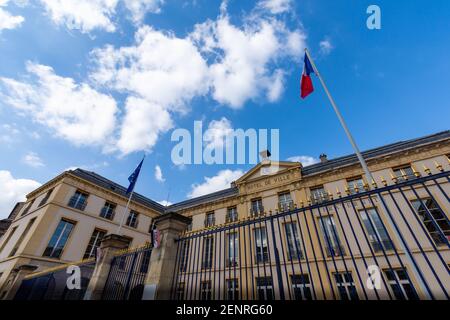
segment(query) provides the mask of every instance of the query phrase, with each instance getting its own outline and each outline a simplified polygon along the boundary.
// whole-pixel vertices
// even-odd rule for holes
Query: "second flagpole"
[[[305,48],[305,52],[313,68],[314,72],[319,79],[326,94],[352,146],[364,172],[368,180],[368,184],[369,190],[372,190],[371,183],[375,182],[373,176],[368,167],[366,162],[361,153],[352,135],[349,130],[345,121],[319,72],[307,48]],[[426,284],[424,279],[415,262],[411,255],[407,245],[397,230],[393,227],[393,231],[401,244],[401,248],[409,261],[411,269],[413,269],[416,275],[415,279],[419,282],[423,292],[426,295],[427,299],[432,299],[431,292]],[[390,214],[385,214],[386,217],[391,225],[396,226]],[[386,213],[388,212],[383,201],[379,201],[380,205]],[[379,198],[381,195],[376,194]]]

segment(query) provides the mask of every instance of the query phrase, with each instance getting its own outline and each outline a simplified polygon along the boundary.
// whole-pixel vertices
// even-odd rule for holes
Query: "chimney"
[[[326,163],[328,161],[327,156],[326,154],[321,154],[319,158],[320,158],[321,163]]]

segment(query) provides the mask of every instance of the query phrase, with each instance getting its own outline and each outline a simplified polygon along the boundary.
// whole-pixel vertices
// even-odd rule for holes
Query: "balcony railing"
[[[262,206],[258,207],[254,207],[250,208],[250,215],[253,216],[258,216],[264,214],[264,207]]]
[[[330,200],[330,196],[326,193],[322,193],[320,194],[312,194],[311,197],[311,204],[314,205],[322,203]]]
[[[280,212],[284,212],[293,210],[294,208],[294,203],[291,199],[291,201],[279,202],[278,204],[278,208]]]
[[[210,227],[215,225],[215,217],[211,217],[213,218],[206,218],[204,221],[204,226],[206,227]]]
[[[80,198],[76,196],[72,196],[68,204],[68,206],[79,210],[84,211],[86,207],[87,203],[88,202],[84,199],[80,199]]]

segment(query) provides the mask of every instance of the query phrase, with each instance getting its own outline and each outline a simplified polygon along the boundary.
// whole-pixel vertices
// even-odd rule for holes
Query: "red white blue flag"
[[[314,89],[310,75],[312,73],[314,73],[314,71],[310,61],[306,53],[305,52],[304,61],[304,67],[301,80],[301,98],[303,99],[305,98],[314,91]]]

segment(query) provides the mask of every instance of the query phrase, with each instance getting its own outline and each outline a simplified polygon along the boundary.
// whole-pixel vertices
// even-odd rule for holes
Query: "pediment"
[[[303,168],[300,162],[275,161],[263,161],[254,167],[241,177],[235,181],[236,185],[244,184],[266,177],[275,176],[273,175],[281,174],[288,171]]]

